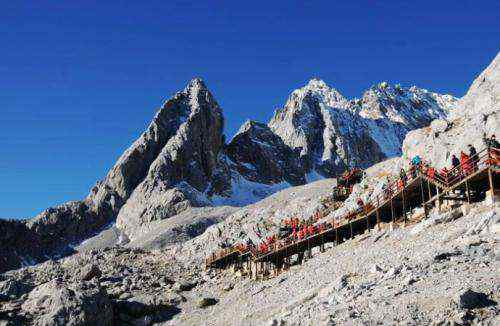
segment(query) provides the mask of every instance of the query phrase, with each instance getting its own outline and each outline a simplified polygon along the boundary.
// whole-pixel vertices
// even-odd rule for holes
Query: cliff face
[[[170,138],[157,157],[149,167],[146,177],[134,190],[131,196],[119,213],[117,219],[117,226],[125,229],[155,220],[167,218],[180,212],[188,207],[212,205],[207,197],[216,194],[223,193],[228,185],[228,175],[220,158],[220,153],[223,146],[223,119],[221,110],[213,97],[201,80],[193,80],[183,92],[176,94],[172,100],[168,101],[167,109],[174,108],[182,113],[183,120],[177,129],[174,136]]]
[[[346,168],[354,166],[365,168],[385,158],[401,155],[401,144],[408,131],[428,125],[433,119],[446,117],[456,99],[451,96],[433,93],[414,87],[407,89],[397,86],[391,86],[386,83],[381,83],[365,92],[362,98],[348,101],[337,91],[319,80],[311,80],[306,86],[293,92],[283,109],[278,109],[268,126],[283,139],[283,142],[295,150],[299,151],[301,160],[308,171],[314,170],[327,177],[343,172]]]
[[[296,153],[290,147],[285,144],[281,138],[274,133],[267,125],[253,121],[246,121],[224,150],[237,172],[248,180],[259,183],[268,184],[278,183],[285,181],[293,185],[305,184],[305,171]]]

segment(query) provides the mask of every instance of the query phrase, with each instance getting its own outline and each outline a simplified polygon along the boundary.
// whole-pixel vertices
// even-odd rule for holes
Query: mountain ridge
[[[447,105],[457,99],[447,95],[435,95],[444,103],[439,103],[425,90],[415,88],[409,93],[420,102],[403,102],[396,96],[389,101],[387,91],[393,89],[388,85],[364,102],[349,100],[321,80],[313,78],[303,87],[292,92],[283,109],[277,111],[267,125],[256,121],[244,123],[237,134],[226,144],[223,132],[224,120],[222,110],[212,94],[201,78],[193,78],[185,88],[164,102],[145,131],[120,157],[104,178],[95,185],[84,199],[49,208],[35,217],[24,222],[26,237],[32,239],[38,248],[16,253],[6,269],[18,267],[26,260],[40,261],[55,254],[64,255],[72,252],[72,245],[89,237],[116,220],[116,225],[131,239],[141,235],[142,226],[153,221],[166,219],[192,207],[228,205],[239,206],[253,203],[279,190],[295,185],[300,185],[319,178],[332,177],[351,167],[366,167],[388,157],[388,152],[383,150],[382,141],[372,136],[366,128],[397,126],[399,122],[390,120],[403,108],[430,107],[436,111],[395,131],[402,134],[448,112]],[[385,126],[369,126],[359,112],[366,112],[372,107],[376,110],[392,113],[392,117],[384,116]],[[401,146],[402,136],[398,136],[393,147]],[[15,241],[10,247],[19,247],[19,241]]]

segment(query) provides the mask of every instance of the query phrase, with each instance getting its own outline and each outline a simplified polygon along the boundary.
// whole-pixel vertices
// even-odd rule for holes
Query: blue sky
[[[95,182],[103,177],[119,156],[145,128],[162,102],[184,86],[195,75],[203,78],[223,108],[226,118],[226,134],[230,137],[247,118],[267,122],[276,107],[282,106],[290,92],[314,77],[319,77],[348,97],[360,96],[369,86],[383,80],[422,87],[435,91],[462,96],[477,73],[484,69],[500,49],[499,1],[347,1],[264,1],[197,1],[192,3],[168,1],[35,1],[0,1],[0,142],[2,149],[0,160],[0,217],[31,217],[50,206],[84,197]]]

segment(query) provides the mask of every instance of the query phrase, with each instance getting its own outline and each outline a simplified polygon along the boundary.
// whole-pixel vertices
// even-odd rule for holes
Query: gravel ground
[[[167,324],[210,325],[260,325],[266,323],[270,325],[391,324],[444,324],[480,322],[493,325],[499,321],[497,303],[500,298],[500,287],[498,253],[499,234],[489,231],[492,227],[497,229],[499,216],[487,206],[477,204],[472,206],[469,214],[452,221],[446,221],[460,216],[460,211],[438,215],[434,214],[430,219],[412,226],[390,229],[387,224],[384,229],[366,234],[321,253],[315,253],[312,259],[277,276],[263,281],[252,281],[228,270],[217,276],[209,274],[205,277],[206,281],[187,294],[188,300],[180,305],[182,311]],[[215,297],[219,302],[212,307],[201,309],[192,304],[197,297]],[[466,309],[461,302],[471,294],[467,290],[473,290],[476,302]]]

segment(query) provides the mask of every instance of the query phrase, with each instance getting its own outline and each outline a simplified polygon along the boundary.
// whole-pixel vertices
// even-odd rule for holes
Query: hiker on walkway
[[[500,144],[496,139],[495,134],[493,134],[490,138],[486,138],[484,133],[483,138],[483,140],[486,146],[486,147],[497,148],[495,149],[500,149]]]
[[[496,139],[494,133],[490,138],[486,138],[484,134],[483,139],[483,140],[489,151],[489,158],[490,156],[489,164],[500,165],[500,144]]]
[[[469,155],[471,167],[472,168],[474,172],[475,171],[477,170],[477,165],[478,157],[477,152],[474,146],[470,144],[468,146],[469,151]]]
[[[452,165],[453,176],[457,176],[460,175],[460,168],[459,170],[460,165],[460,161],[456,155],[454,154],[453,153],[451,161]]]
[[[460,155],[460,164],[463,175],[468,175],[471,171],[470,159],[469,156],[462,151]]]
[[[436,178],[435,177],[435,172],[436,172],[434,167],[428,166],[427,170],[426,172],[428,177],[432,179]]]
[[[308,229],[309,235],[311,236],[315,234],[315,229],[314,225],[310,225]]]
[[[422,161],[420,156],[418,155],[416,155],[416,157],[415,155],[411,161],[411,163],[415,166],[419,166]]]
[[[416,178],[417,176],[417,172],[421,165],[422,161],[420,156],[419,155],[415,155],[411,161],[411,172],[412,178]]]
[[[407,180],[407,176],[405,170],[402,168],[400,171],[400,179],[404,188],[405,184],[406,185]]]
[[[358,212],[362,212],[363,211],[364,203],[362,199],[360,198],[357,199],[357,204],[358,208],[357,210]]]

